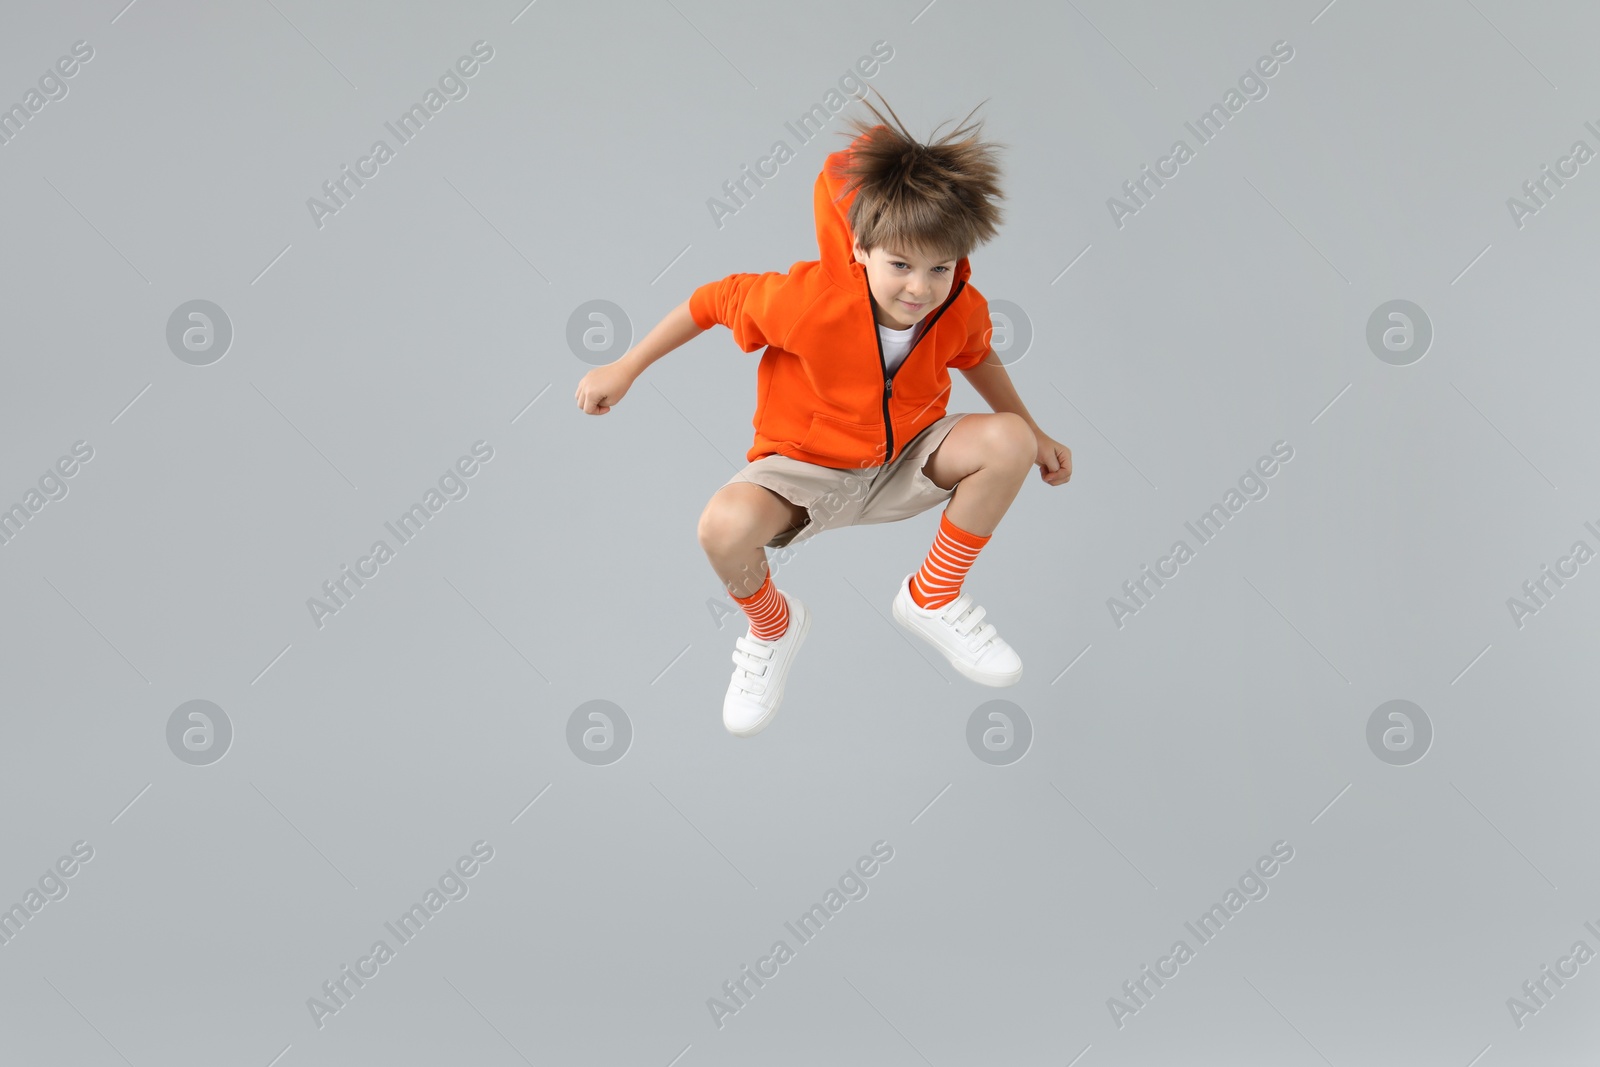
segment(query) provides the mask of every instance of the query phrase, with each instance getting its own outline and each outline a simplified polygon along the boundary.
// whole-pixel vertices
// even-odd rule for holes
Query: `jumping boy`
[[[577,387],[576,403],[587,414],[606,414],[652,362],[720,322],[745,353],[765,347],[757,372],[758,402],[748,463],[713,495],[699,521],[698,536],[712,566],[750,622],[732,654],[735,667],[724,701],[724,726],[737,737],[752,736],[770,724],[811,619],[804,603],[773,586],[765,550],[797,544],[824,529],[906,519],[947,501],[934,542],[919,570],[901,579],[891,607],[896,622],[934,647],[963,675],[986,686],[1009,686],[1021,679],[1022,661],[960,586],[1035,464],[1048,485],[1064,485],[1072,475],[1071,451],[1036,426],[990,345],[992,327],[986,299],[969,283],[969,251],[995,236],[1002,197],[994,149],[966,125],[925,146],[864,101],[881,124],[852,119],[852,144],[828,156],[814,187],[814,208],[820,260],[795,262],[787,273],[736,274],[699,287],[620,359],[587,372]],[[949,366],[959,370],[995,413],[945,413]]]

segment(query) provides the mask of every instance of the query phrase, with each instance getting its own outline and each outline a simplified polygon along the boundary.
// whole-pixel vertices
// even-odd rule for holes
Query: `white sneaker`
[[[732,657],[735,667],[725,696],[723,713],[724,723],[729,732],[738,737],[750,737],[764,729],[774,717],[783,696],[785,682],[796,654],[809,629],[810,617],[805,605],[794,597],[785,595],[789,613],[788,625],[783,635],[774,641],[765,641],[754,637],[749,631],[737,638]]]
[[[1001,687],[1017,684],[1022,674],[1022,663],[1017,653],[999,636],[993,624],[983,621],[986,610],[976,605],[969,594],[962,592],[950,604],[938,609],[922,609],[911,599],[909,585],[913,575],[907,575],[900,585],[892,605],[894,617],[904,628],[926,641],[944,656],[956,670],[972,680],[988,686]]]

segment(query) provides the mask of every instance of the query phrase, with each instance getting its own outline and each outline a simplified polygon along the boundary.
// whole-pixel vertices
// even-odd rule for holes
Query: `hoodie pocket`
[[[854,469],[869,456],[872,460],[867,466],[881,465],[884,461],[883,452],[885,443],[882,423],[878,421],[867,423],[858,423],[819,413],[813,413],[809,427],[799,447],[802,451],[834,459],[839,468]]]

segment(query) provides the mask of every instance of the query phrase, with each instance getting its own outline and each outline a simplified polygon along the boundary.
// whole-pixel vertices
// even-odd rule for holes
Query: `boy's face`
[[[957,259],[934,261],[921,250],[912,247],[880,246],[867,253],[857,244],[852,248],[855,260],[863,264],[869,279],[869,288],[874,300],[874,315],[877,324],[900,330],[913,326],[945,301],[952,287]]]

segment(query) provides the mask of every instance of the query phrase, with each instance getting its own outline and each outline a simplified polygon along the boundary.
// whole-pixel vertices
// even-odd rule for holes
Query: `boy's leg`
[[[980,537],[991,535],[1015,498],[1037,456],[1037,443],[1031,430],[1021,417],[1010,413],[970,414],[957,422],[925,464],[924,473],[941,488],[956,487],[945,513],[958,527]]]
[[[700,518],[699,539],[716,571],[749,620],[751,636],[762,641],[777,641],[789,628],[789,602],[772,582],[764,545],[779,533],[803,525],[809,519],[808,509],[794,504],[766,487],[746,482],[735,482],[723,486],[713,497]]]
[[[760,587],[769,572],[765,545],[781,532],[804,525],[809,517],[808,509],[792,503],[766,487],[749,482],[735,482],[723,486],[710,500],[699,521],[698,538],[714,569],[733,597],[748,597]]]
[[[1038,453],[1034,434],[1022,417],[1011,413],[969,414],[958,421],[931,455],[922,471],[940,488],[956,488],[941,517],[939,531],[922,566],[910,583],[910,595],[917,606],[927,609],[943,607],[957,598],[964,578],[1019,491]]]

